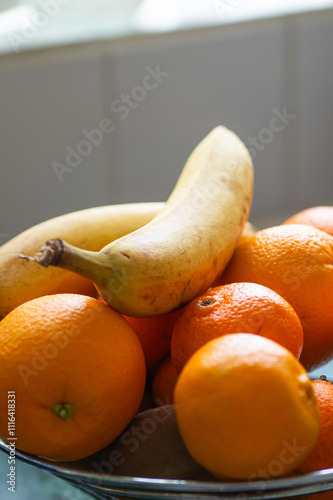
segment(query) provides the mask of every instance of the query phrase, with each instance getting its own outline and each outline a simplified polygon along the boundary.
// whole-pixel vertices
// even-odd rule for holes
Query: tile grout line
[[[123,178],[121,170],[121,134],[119,128],[119,124],[115,123],[115,129],[111,134],[105,138],[104,151],[104,158],[105,194],[108,204],[119,203],[125,202],[124,198],[124,193]],[[117,95],[118,89],[118,82],[115,68],[117,65],[117,48],[114,42],[112,49],[114,52],[112,54],[110,49],[105,49],[104,45],[101,45],[101,51],[100,55],[101,61],[101,95],[102,101],[101,106],[103,118],[110,118],[114,123],[110,107],[112,100],[115,96],[110,93],[111,88]],[[112,147],[113,142],[117,144],[116,148]],[[118,186],[115,189],[114,185]]]
[[[299,169],[298,167],[299,157],[298,153],[299,143],[299,126],[300,114],[298,94],[299,83],[299,48],[298,21],[297,17],[286,18],[282,22],[282,35],[283,39],[282,46],[282,91],[283,105],[286,106],[288,112],[296,115],[295,120],[288,125],[284,133],[283,142],[284,143],[281,156],[282,167],[283,188],[284,196],[282,200],[284,207],[287,211],[296,211],[299,203],[298,182]]]

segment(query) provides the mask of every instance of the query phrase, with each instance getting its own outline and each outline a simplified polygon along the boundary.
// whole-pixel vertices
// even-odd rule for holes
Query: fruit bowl
[[[240,499],[250,500],[255,499],[279,499],[294,498],[299,496],[325,492],[333,489],[333,469],[328,469],[308,474],[278,479],[247,481],[249,482],[206,480],[189,480],[123,476],[97,472],[91,464],[98,462],[99,458],[103,459],[108,450],[104,449],[92,456],[75,462],[56,462],[16,450],[15,454],[16,458],[33,466],[43,469],[68,482],[79,489],[98,499],[112,500],[123,498],[159,500],[163,498],[168,499],[191,499],[195,500]],[[9,454],[10,450],[7,443],[0,438],[0,449],[4,452]]]

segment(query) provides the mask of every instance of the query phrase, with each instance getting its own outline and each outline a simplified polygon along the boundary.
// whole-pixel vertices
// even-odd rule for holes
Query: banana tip
[[[22,254],[16,254],[17,258],[23,259],[29,262],[35,262],[46,268],[50,266],[56,266],[59,259],[63,252],[63,244],[61,239],[56,239],[52,240],[48,240],[37,254],[33,257]]]

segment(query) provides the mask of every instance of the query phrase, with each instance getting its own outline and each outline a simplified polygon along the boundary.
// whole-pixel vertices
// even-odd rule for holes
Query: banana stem
[[[46,268],[52,266],[63,268],[78,274],[93,281],[98,281],[105,276],[107,267],[111,272],[109,259],[107,255],[100,252],[88,251],[71,245],[63,240],[59,239],[48,240],[42,248],[40,252],[33,257],[26,256],[21,254],[18,257],[35,262]]]

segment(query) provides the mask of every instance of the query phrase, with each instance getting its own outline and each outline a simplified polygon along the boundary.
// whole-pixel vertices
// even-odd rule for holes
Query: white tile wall
[[[283,71],[282,62],[282,33],[280,20],[238,27],[223,27],[210,31],[189,33],[185,36],[177,36],[177,40],[169,36],[161,37],[157,45],[145,44],[141,49],[136,42],[122,43],[115,56],[113,50],[105,54],[104,65],[114,67],[109,80],[117,83],[106,88],[105,99],[105,110],[116,97],[130,93],[145,78],[147,64],[153,68],[159,65],[161,70],[168,74],[157,88],[148,92],[145,100],[139,103],[123,121],[117,120],[121,141],[121,171],[124,200],[165,199],[171,190],[188,155],[196,144],[215,126],[221,123],[233,128],[246,142],[250,136],[256,137],[262,128],[268,126],[275,108],[282,110],[284,104],[282,92]],[[283,191],[283,176],[281,170],[280,152],[282,148],[283,134],[278,134],[270,144],[266,144],[264,151],[258,151],[255,163],[257,176],[254,206],[258,211],[268,206],[278,209]]]
[[[0,111],[1,174],[0,193],[0,233],[14,234],[37,222],[64,212],[106,202],[106,194],[104,174],[105,157],[103,149],[96,148],[91,155],[71,172],[63,174],[63,182],[59,182],[52,167],[52,161],[65,162],[66,146],[74,147],[83,139],[81,131],[85,129],[90,130],[101,118],[101,68],[99,53],[86,53],[83,57],[72,50],[68,53],[46,53],[40,56],[36,54],[31,56],[15,56],[13,61],[7,58],[0,62]]]
[[[298,21],[299,45],[298,100],[299,124],[298,159],[298,187],[297,198],[301,206],[306,206],[319,204],[332,203],[333,199],[333,50],[333,11],[329,13],[323,13],[309,18],[303,15]]]
[[[332,188],[333,182],[332,155],[333,17],[333,9],[322,12],[290,16],[202,29],[190,29],[182,32],[120,39],[4,56],[0,56],[0,137],[1,159],[0,202],[0,234],[11,237],[31,225],[56,215],[89,206],[134,201],[165,200],[170,192],[188,155],[199,141],[217,124],[222,123],[235,130],[248,145],[253,140],[255,172],[255,190],[251,217],[254,222],[264,225],[306,206],[333,202]],[[64,173],[62,183],[58,180],[52,168],[52,162],[66,163],[66,147],[76,148],[85,138],[82,131],[96,129],[103,119],[112,120],[114,128],[71,173]],[[139,88],[147,75],[147,66],[153,69],[159,65],[162,72],[170,73],[153,89],[148,90],[144,96]],[[128,112],[119,113],[120,101],[132,94],[138,97]],[[272,119],[285,108],[288,114],[297,115],[277,131],[276,127],[283,122]]]

